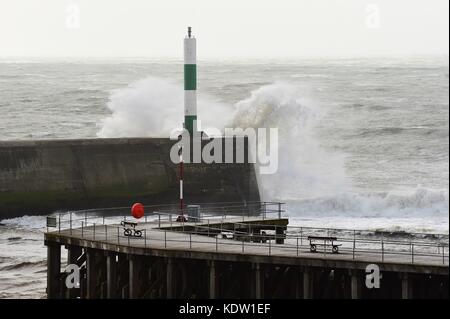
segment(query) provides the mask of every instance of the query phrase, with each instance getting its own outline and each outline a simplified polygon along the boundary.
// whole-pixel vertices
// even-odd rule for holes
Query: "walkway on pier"
[[[180,223],[165,221],[155,221],[138,223],[137,229],[142,230],[142,237],[124,236],[122,225],[92,224],[84,225],[79,228],[63,229],[46,234],[46,240],[56,241],[65,244],[77,244],[81,246],[147,255],[151,255],[157,251],[159,256],[163,250],[167,255],[174,254],[179,257],[188,254],[190,258],[195,258],[196,252],[204,258],[204,254],[209,254],[209,258],[219,260],[238,260],[258,258],[267,262],[267,258],[283,263],[296,264],[301,261],[308,260],[308,265],[326,263],[332,265],[353,263],[352,268],[362,268],[369,263],[382,264],[389,270],[399,269],[409,272],[424,272],[423,266],[429,267],[425,272],[438,273],[448,272],[449,259],[446,246],[439,249],[439,244],[433,252],[422,253],[411,251],[412,247],[420,247],[421,243],[405,243],[410,246],[401,250],[397,250],[366,248],[367,244],[374,245],[373,241],[366,241],[362,239],[355,240],[350,247],[343,246],[336,255],[331,252],[331,247],[323,247],[315,253],[310,252],[310,248],[305,236],[301,238],[301,244],[299,237],[287,238],[285,243],[276,245],[274,240],[268,240],[264,243],[260,242],[253,242],[251,234],[241,236],[241,240],[218,238],[221,236],[210,236],[192,233],[194,229],[208,228],[212,230],[230,231],[224,228],[224,224],[264,228],[271,228],[263,225],[274,225],[283,231],[278,233],[285,237],[285,231],[288,223],[287,219],[252,217],[231,217],[214,219],[199,223]],[[382,246],[388,245],[390,241],[386,241]]]

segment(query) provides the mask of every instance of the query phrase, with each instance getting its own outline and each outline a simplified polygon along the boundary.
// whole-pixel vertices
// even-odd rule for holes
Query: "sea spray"
[[[182,127],[183,119],[183,88],[181,84],[165,79],[154,77],[149,77],[131,84],[127,87],[112,91],[109,101],[107,105],[112,114],[99,123],[100,129],[97,134],[98,137],[168,137],[170,133],[173,129]],[[233,112],[232,108],[218,102],[212,98],[204,94],[199,94],[198,107],[200,116],[199,119],[208,126],[223,128],[225,123],[229,121],[232,117]]]
[[[277,127],[279,132],[279,167],[277,172],[272,175],[259,176],[260,187],[263,197],[282,200],[291,197],[297,198],[321,196],[338,192],[344,192],[350,188],[350,182],[346,177],[344,162],[344,156],[338,152],[330,152],[321,146],[316,131],[318,125],[326,113],[326,109],[311,101],[306,99],[302,92],[301,87],[285,82],[279,82],[264,86],[252,92],[250,97],[237,103],[233,125],[237,127]]]
[[[331,153],[321,147],[315,133],[315,128],[325,113],[323,109],[312,103],[307,103],[299,88],[293,84],[280,82],[264,86],[252,92],[249,97],[231,106],[216,102],[212,97],[204,95],[199,98],[199,117],[202,122],[203,128],[214,127],[221,129],[225,127],[256,128],[278,128],[280,136],[279,141],[280,164],[277,173],[259,178],[260,188],[264,198],[279,198],[294,196],[317,196],[347,189],[349,183],[346,179],[343,156],[337,153]],[[167,137],[172,129],[179,127],[182,121],[183,90],[181,86],[171,81],[150,77],[132,84],[126,88],[117,90],[112,93],[108,107],[112,111],[112,115],[102,121],[98,137],[133,137],[138,136]]]

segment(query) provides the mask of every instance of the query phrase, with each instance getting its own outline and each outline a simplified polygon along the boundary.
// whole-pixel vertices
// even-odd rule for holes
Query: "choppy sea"
[[[292,225],[438,233],[449,233],[449,74],[448,57],[417,57],[405,59],[365,59],[265,61],[246,60],[226,61],[198,61],[198,115],[204,127],[275,127],[279,129],[279,160],[277,173],[258,177],[264,199],[285,201]],[[170,130],[183,121],[182,61],[114,60],[109,61],[91,60],[36,60],[24,61],[0,60],[0,140],[154,136],[168,137]],[[0,221],[0,298],[40,298],[45,296],[45,266],[46,252],[43,242],[45,218],[41,216],[25,216]]]

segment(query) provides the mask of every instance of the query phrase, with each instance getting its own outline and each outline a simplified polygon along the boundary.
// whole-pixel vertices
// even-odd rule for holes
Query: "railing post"
[[[281,219],[281,205],[282,205],[280,201],[278,204],[278,219]]]
[[[107,225],[104,225],[105,229],[105,241],[107,241]]]
[[[102,221],[104,225],[105,223],[105,215],[101,216],[103,217]]]
[[[276,245],[278,242],[277,243],[278,236],[278,232],[277,231],[278,227],[276,225],[274,226],[275,230],[275,238],[274,236],[275,240]]]
[[[260,202],[260,207],[261,215],[263,219],[264,221],[265,219],[265,213],[264,202]]]
[[[383,238],[381,243],[382,245],[382,262],[384,262],[384,241]]]
[[[147,246],[147,238],[146,233],[147,235],[147,231],[148,230],[144,229],[144,248],[148,247]]]
[[[96,224],[94,222],[93,224],[93,240],[95,240],[95,236],[96,226],[95,228]]]
[[[267,204],[268,203],[264,202],[264,219],[267,219]]]
[[[411,243],[411,252],[412,264],[414,264],[414,243]]]
[[[87,222],[87,211],[85,211],[85,225]]]
[[[61,214],[59,214],[58,223],[58,231],[60,234],[61,230]]]
[[[158,228],[162,227],[161,226],[161,216],[158,212]]]
[[[119,245],[120,243],[120,230],[118,226],[117,228],[117,241]]]
[[[244,253],[244,239],[242,239],[242,253]]]
[[[190,245],[190,249],[192,249],[192,235],[193,234],[189,233]]]
[[[269,240],[269,257],[271,254],[271,240]]]
[[[354,229],[353,243],[352,258],[355,259],[355,255],[356,243],[356,232]]]
[[[218,250],[218,236],[216,236],[215,240],[216,238],[216,253]]]
[[[168,231],[164,230],[164,234],[165,248],[167,248],[167,232]]]
[[[82,238],[84,237],[84,223],[82,220],[81,224],[81,228]]]
[[[303,243],[303,227],[300,227],[300,244],[302,247]]]
[[[296,254],[298,258],[299,252],[299,240],[297,236],[296,241],[296,246],[297,244],[296,249]]]
[[[442,249],[443,263],[445,266],[445,247],[446,246],[442,245]]]
[[[70,212],[70,233],[72,236],[72,212]]]

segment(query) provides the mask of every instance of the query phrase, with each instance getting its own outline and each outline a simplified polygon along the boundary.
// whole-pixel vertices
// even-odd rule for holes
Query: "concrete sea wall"
[[[0,218],[19,216],[26,214],[45,214],[62,209],[77,209],[122,206],[127,206],[138,200],[146,204],[176,203],[179,197],[178,166],[170,161],[170,148],[175,142],[165,138],[134,138],[132,139],[101,139],[34,141],[12,141],[0,142]],[[250,163],[217,164],[194,163],[185,165],[184,191],[187,204],[191,203],[232,201],[237,202],[260,201],[254,165]]]

